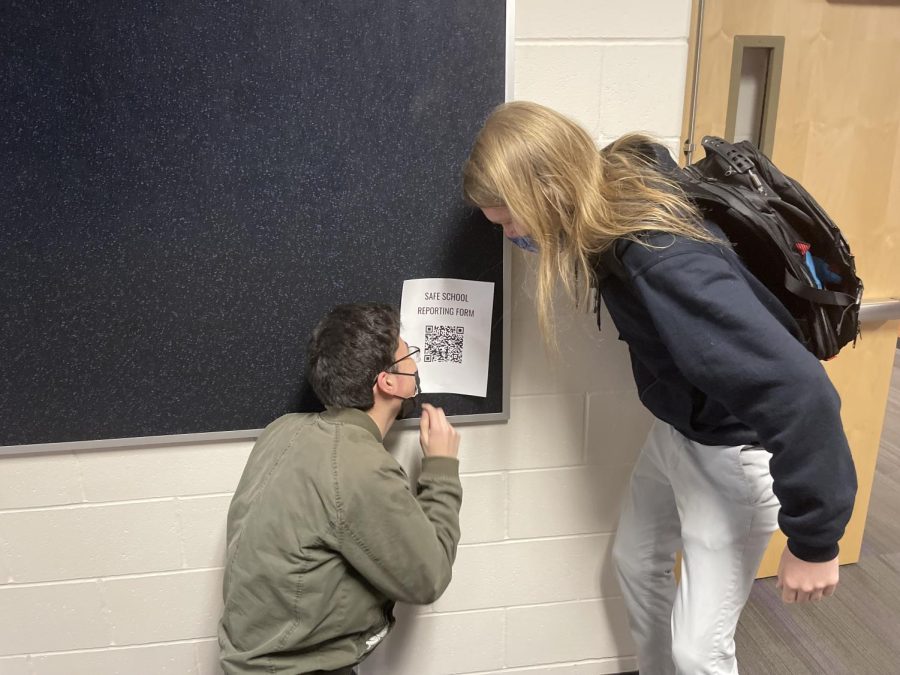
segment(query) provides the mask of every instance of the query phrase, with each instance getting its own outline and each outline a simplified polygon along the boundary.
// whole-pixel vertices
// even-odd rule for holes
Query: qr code
[[[426,325],[425,330],[424,361],[440,363],[462,363],[462,357],[464,338],[464,326]]]

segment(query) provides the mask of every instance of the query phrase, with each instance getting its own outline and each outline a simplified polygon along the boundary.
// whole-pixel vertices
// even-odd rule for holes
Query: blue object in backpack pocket
[[[805,263],[808,270],[817,288],[822,289],[823,286],[818,276],[815,263],[813,257],[809,251],[807,251],[804,256]]]
[[[834,284],[842,282],[842,277],[831,270],[828,265],[823,259],[812,256],[808,250],[804,257],[806,266],[817,288],[821,289],[824,288],[823,284],[820,278],[824,278],[825,282]]]

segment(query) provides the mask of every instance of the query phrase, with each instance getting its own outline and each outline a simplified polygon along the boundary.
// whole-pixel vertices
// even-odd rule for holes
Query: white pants
[[[624,503],[613,552],[638,654],[640,675],[736,675],[738,671],[734,653],[734,634],[739,615],[748,597],[760,560],[776,526],[779,504],[772,491],[768,452],[756,446],[708,446],[692,442],[666,423],[657,421],[651,430],[633,472],[630,489]],[[673,574],[675,554],[682,550],[681,582],[677,586]]]

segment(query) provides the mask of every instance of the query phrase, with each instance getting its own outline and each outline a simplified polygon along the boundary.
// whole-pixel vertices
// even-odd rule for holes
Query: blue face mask
[[[522,249],[532,253],[537,253],[538,249],[534,241],[529,236],[520,236],[518,237],[507,237],[513,244]]]

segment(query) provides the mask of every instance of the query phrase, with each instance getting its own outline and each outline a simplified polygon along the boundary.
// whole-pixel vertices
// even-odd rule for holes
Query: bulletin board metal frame
[[[0,457],[65,452],[123,449],[139,447],[148,448],[177,445],[254,440],[261,432],[262,428],[143,436],[0,446]],[[501,319],[502,341],[502,376],[501,411],[476,414],[450,415],[449,420],[455,424],[466,424],[508,422],[510,414],[510,343],[511,323],[510,318],[511,296],[511,244],[504,240],[502,254],[502,279],[503,283]],[[505,51],[505,100],[511,100],[513,96],[514,68],[515,0],[506,0],[505,8],[506,20]],[[418,425],[418,419],[400,420],[395,426],[402,428],[411,428]]]

